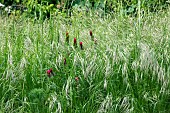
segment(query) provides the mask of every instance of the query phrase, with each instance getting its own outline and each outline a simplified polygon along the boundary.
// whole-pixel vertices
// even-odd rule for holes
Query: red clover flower
[[[92,36],[92,31],[90,31],[90,36]]]
[[[90,32],[91,40],[94,41],[94,37],[92,31],[90,29]]]
[[[84,43],[80,42],[80,47],[82,51],[83,49],[83,44]]]
[[[74,38],[74,43],[73,45],[76,49],[77,45],[77,41],[76,38]]]
[[[47,72],[48,77],[54,76],[54,74],[52,70],[53,69],[48,69]]]

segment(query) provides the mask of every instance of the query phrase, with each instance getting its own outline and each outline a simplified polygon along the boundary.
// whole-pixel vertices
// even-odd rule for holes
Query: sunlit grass
[[[170,15],[167,10],[167,13],[163,12],[154,14],[141,15],[140,24],[137,17],[121,16],[117,14],[113,15],[109,15],[103,18],[91,12],[88,14],[76,14],[70,18],[63,18],[60,15],[43,21],[26,18],[1,18],[0,21],[1,26],[0,29],[0,87],[0,112],[69,112],[87,112],[85,113],[96,112],[101,113],[106,112],[110,113],[117,112],[169,112],[170,102],[169,90],[170,58],[170,43],[169,32],[170,26],[169,19]],[[95,44],[90,35],[90,29],[95,37],[97,40]],[[69,32],[69,46],[66,42],[66,32]],[[48,77],[47,70],[52,69],[53,74]],[[73,47],[75,37],[77,40],[77,48]],[[81,49],[79,44],[81,41],[83,45],[83,50]]]

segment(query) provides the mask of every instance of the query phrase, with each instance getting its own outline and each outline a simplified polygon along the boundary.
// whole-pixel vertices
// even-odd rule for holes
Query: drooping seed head
[[[94,38],[94,44],[97,44],[97,40],[98,39]]]
[[[69,35],[68,31],[67,33],[66,31],[66,37],[70,36]]]
[[[60,9],[61,7],[61,5],[59,3],[57,6],[57,9]]]

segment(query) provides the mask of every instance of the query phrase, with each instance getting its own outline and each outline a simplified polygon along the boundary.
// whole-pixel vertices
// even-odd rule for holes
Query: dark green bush
[[[99,7],[104,5],[106,7],[104,7],[106,11],[110,11],[111,13],[111,11],[115,12],[119,12],[121,10],[125,11],[123,12],[127,14],[132,14],[136,13],[138,6],[138,4],[139,0],[90,0],[93,1],[96,3],[98,2],[98,4],[102,4],[103,5],[99,5]],[[168,4],[167,0],[140,0],[140,6],[141,10],[149,12],[156,12],[160,10],[165,9],[167,8],[169,4]]]
[[[126,14],[135,14],[137,10],[139,5],[138,4],[139,0],[88,0],[90,1],[82,0],[0,0],[0,2],[5,4],[6,6],[8,5],[17,4],[21,4],[27,7],[28,8],[28,12],[32,14],[35,14],[35,16],[39,16],[43,15],[49,17],[52,12],[53,14],[59,11],[63,11],[66,12],[71,10],[73,5],[88,6],[88,8],[96,8],[94,9],[100,8],[106,11],[107,12],[118,12],[124,10],[122,11]],[[167,0],[140,0],[140,6],[141,10],[148,12],[155,12],[160,10],[165,9],[168,7],[168,3]],[[57,7],[58,5],[59,7],[59,8]]]

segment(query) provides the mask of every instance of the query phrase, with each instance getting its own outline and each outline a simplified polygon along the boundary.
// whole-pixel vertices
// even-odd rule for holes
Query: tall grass
[[[170,95],[169,87],[170,71],[170,45],[169,32],[170,24],[168,20],[170,16],[169,11],[153,14],[139,15],[139,18],[127,16],[123,16],[118,14],[106,16],[104,20],[92,11],[87,14],[83,12],[79,14],[75,13],[71,18],[62,18],[62,16],[52,17],[50,19],[42,21],[37,21],[27,18],[1,18],[0,21],[0,76],[0,112],[58,112],[66,112],[71,113],[80,112],[91,113],[96,112],[101,113],[106,112],[110,113],[117,112],[170,112]],[[78,48],[73,48],[73,40],[75,36],[77,39],[77,44],[83,41],[83,50],[81,50],[78,44]],[[46,71],[51,68],[53,69],[54,76],[48,78]],[[94,36],[97,40],[97,44],[92,41],[89,32],[91,29]],[[67,31],[69,34],[69,45],[67,45],[65,41]],[[64,59],[66,59],[66,64],[64,63]]]

